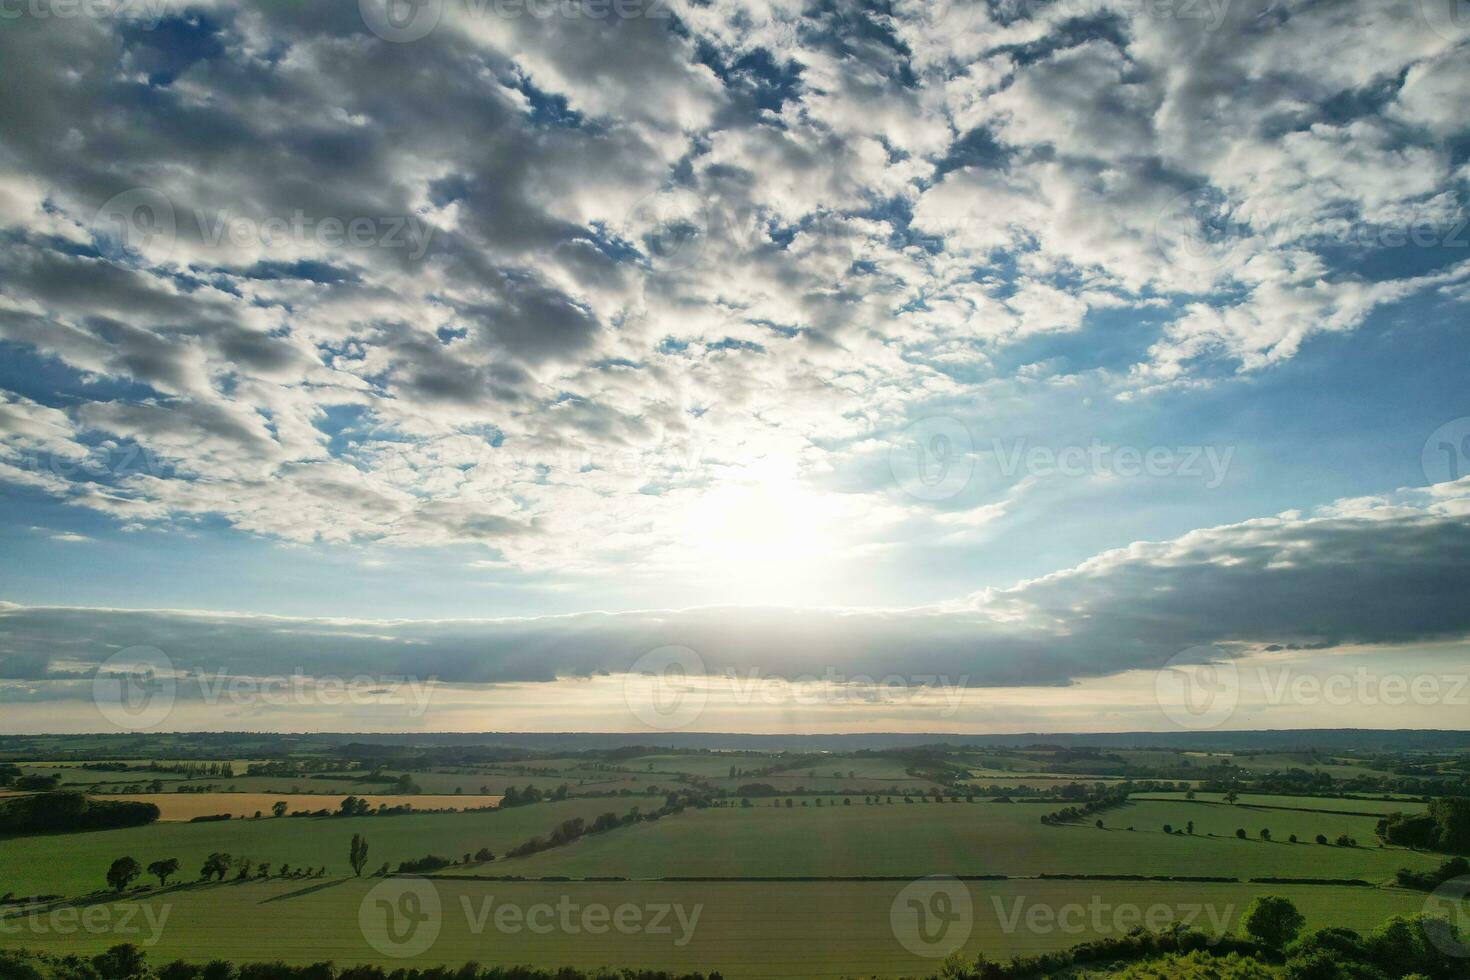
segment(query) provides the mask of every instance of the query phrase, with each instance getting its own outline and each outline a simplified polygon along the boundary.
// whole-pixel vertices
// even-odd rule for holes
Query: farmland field
[[[5,879],[0,891],[21,895],[44,893],[79,895],[104,887],[104,874],[111,861],[126,854],[144,864],[174,856],[182,862],[184,878],[192,878],[208,853],[219,851],[278,864],[325,866],[334,874],[347,871],[348,843],[355,832],[371,840],[370,864],[374,868],[435,853],[454,858],[486,846],[497,854],[551,828],[556,823],[576,816],[588,820],[610,810],[622,813],[635,804],[650,810],[662,801],[643,798],[611,800],[571,800],[481,813],[309,818],[293,817],[235,820],[205,823],[160,823],[142,827],[71,834],[64,837],[36,836],[0,839],[0,865]]]
[[[188,821],[196,817],[230,813],[234,818],[249,817],[258,812],[269,815],[275,802],[286,802],[289,812],[302,811],[314,812],[321,809],[336,811],[346,794],[322,795],[238,793],[159,793],[109,795],[108,799],[128,800],[151,803],[159,807],[161,821]],[[355,794],[372,808],[408,805],[418,810],[466,809],[492,807],[499,803],[501,796],[457,795],[387,795]]]
[[[1138,830],[1096,829],[1090,823],[1053,827],[1039,824],[1048,807],[1036,804],[959,803],[834,806],[831,798],[822,808],[761,806],[698,811],[524,858],[496,864],[495,873],[526,875],[660,877],[677,876],[892,876],[1070,873],[1223,876],[1359,877],[1386,881],[1401,867],[1425,868],[1437,863],[1429,856],[1402,849],[1373,847],[1373,818],[1278,812],[1248,821],[1249,841],[1233,838],[1240,819],[1224,807],[1153,802],[1134,804],[1101,814],[1110,829],[1134,825]],[[1344,848],[1257,841],[1258,825],[1271,827],[1282,841],[1293,831],[1309,841],[1317,832],[1351,833],[1367,846]],[[1194,818],[1197,836],[1164,835],[1163,823],[1181,825]]]
[[[1145,783],[1073,769],[1074,753],[1040,750],[989,756],[926,750],[914,754],[812,754],[788,770],[791,754],[680,752],[538,757],[479,764],[425,755],[388,764],[334,763],[326,752],[276,775],[191,775],[137,769],[111,774],[67,765],[25,767],[54,773],[102,804],[139,800],[159,805],[163,819],[145,826],[0,838],[0,945],[96,952],[124,939],[139,943],[151,961],[279,958],[288,963],[487,964],[718,971],[727,978],[932,976],[943,954],[913,936],[962,902],[965,927],[953,950],[1000,960],[1177,922],[1213,935],[1239,934],[1244,910],[1263,893],[1287,897],[1310,924],[1371,930],[1392,914],[1422,911],[1427,894],[1398,886],[1398,871],[1431,872],[1445,855],[1382,843],[1374,833],[1382,813],[1425,811],[1421,799],[1384,799],[1401,784],[1382,779],[1339,795],[1294,795],[1230,781],[1238,799],[1227,805],[1222,783],[1191,791],[1184,753],[1150,749],[1082,759],[1082,768],[1159,766],[1168,777]],[[440,811],[497,802],[502,787],[553,789],[565,785],[571,796],[490,810],[345,817],[269,816],[273,803],[285,801],[289,812],[335,810],[344,796]],[[433,855],[448,860],[427,878],[397,873],[398,864]],[[115,892],[107,889],[109,867],[131,857],[141,872]],[[404,923],[435,923],[423,946],[396,946]],[[1015,790],[1017,802],[963,799],[975,784]],[[181,864],[166,886],[142,869],[168,857]],[[225,877],[201,881],[210,855],[226,855]],[[359,877],[348,864],[354,836],[368,844]],[[425,792],[374,794],[406,775]],[[98,792],[106,786],[144,786],[158,777],[163,792]],[[619,787],[653,787],[658,793],[578,797]],[[1077,806],[1091,809],[1059,824],[1041,818]],[[779,795],[740,795],[753,782],[775,787]],[[222,813],[235,819],[190,823],[190,818]]]
[[[1394,800],[1250,794],[1238,794],[1235,806],[1358,813],[1388,814],[1394,812],[1416,813],[1425,811],[1425,804],[1416,800]],[[1183,802],[1186,798],[1185,793],[1141,793],[1134,796],[1134,800],[1171,800]],[[1224,793],[1195,792],[1195,802],[1224,803]]]
[[[633,964],[649,968],[719,970],[726,978],[824,977],[913,974],[932,970],[935,962],[909,953],[895,937],[895,916],[903,914],[902,882],[713,883],[709,882],[557,883],[434,880],[426,883],[443,913],[441,926],[428,949],[403,958],[368,945],[359,926],[359,914],[376,900],[373,879],[338,879],[323,883],[274,882],[196,886],[147,893],[115,905],[151,908],[151,916],[135,912],[127,925],[140,933],[57,934],[45,916],[0,925],[0,941],[61,950],[99,950],[117,941],[157,942],[146,950],[155,959],[259,958],[261,936],[269,936],[268,956],[290,962],[391,962],[395,965],[454,964],[473,959],[484,964],[555,963],[591,968],[609,964]],[[983,951],[991,958],[1062,948],[1097,936],[1120,935],[1146,914],[1158,925],[1187,920],[1197,928],[1231,930],[1257,890],[1249,885],[1020,881],[962,883],[973,907],[973,927],[963,949],[971,955]],[[1367,930],[1394,913],[1418,911],[1424,896],[1401,890],[1281,885],[1272,891],[1292,898],[1313,925],[1340,924]],[[604,925],[601,935],[580,928],[582,908],[636,907],[648,928],[629,935]],[[556,921],[558,906],[570,907],[574,929],[533,930],[536,906],[550,906],[546,921]],[[528,917],[497,927],[494,911],[509,905]],[[659,907],[682,906],[684,918],[670,911],[656,934],[652,922]],[[390,899],[406,882],[389,878]]]

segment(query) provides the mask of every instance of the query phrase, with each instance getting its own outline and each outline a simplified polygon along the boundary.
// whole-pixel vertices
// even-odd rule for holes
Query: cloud
[[[720,607],[512,619],[427,621],[314,619],[227,613],[0,605],[0,662],[9,677],[38,681],[88,672],[106,658],[138,645],[162,649],[180,670],[215,675],[408,676],[465,684],[536,682],[626,671],[649,650],[674,643],[697,651],[709,673],[795,678],[806,676],[944,676],[952,684],[977,688],[1068,685],[1082,679],[1159,667],[1185,648],[1211,643],[1244,650],[1422,644],[1470,636],[1470,612],[1459,599],[1470,586],[1470,480],[1382,497],[1338,501],[1312,516],[1286,515],[1203,529],[1169,541],[1139,542],[1045,577],[924,608],[875,610]]]
[[[156,31],[122,17],[17,17],[0,34],[0,87],[32,96],[0,105],[0,349],[43,364],[57,397],[0,392],[0,480],[138,525],[222,520],[242,532],[286,540],[481,547],[516,569],[628,570],[632,554],[675,575],[691,512],[775,465],[857,527],[892,526],[892,481],[830,489],[858,445],[880,453],[909,422],[1016,381],[1063,391],[1085,372],[1104,396],[1137,397],[1279,366],[1320,333],[1351,334],[1375,311],[1425,293],[1463,301],[1470,266],[1456,251],[1421,249],[1365,273],[1361,259],[1395,247],[1336,248],[1341,237],[1428,221],[1445,230],[1464,215],[1463,35],[1425,24],[1413,0],[1201,5],[1201,18],[1160,16],[1147,4],[964,5],[936,21],[927,5],[735,3],[672,3],[668,17],[515,17],[451,3],[436,31],[408,44],[373,35],[355,5],[162,5]],[[1069,341],[1065,360],[1016,354],[1045,341]],[[1113,323],[1141,324],[1121,343]]]

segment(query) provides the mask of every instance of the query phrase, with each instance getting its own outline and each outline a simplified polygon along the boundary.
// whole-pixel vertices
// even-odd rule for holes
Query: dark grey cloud
[[[1191,646],[1326,648],[1367,644],[1392,646],[1460,639],[1470,635],[1470,519],[1462,508],[1468,483],[1457,496],[1418,507],[1352,505],[1321,517],[1266,519],[1198,531],[1172,541],[1136,544],[1053,575],[943,606],[890,611],[722,607],[485,621],[352,621],[166,611],[0,606],[0,661],[12,676],[43,679],[48,658],[52,669],[96,663],[127,647],[146,644],[163,650],[183,669],[240,674],[392,674],[467,683],[537,681],[627,670],[643,653],[668,644],[695,649],[710,672],[795,678],[835,671],[846,677],[941,675],[972,687],[1064,685],[1079,679],[1159,666]],[[507,532],[501,521],[487,517],[496,535]]]

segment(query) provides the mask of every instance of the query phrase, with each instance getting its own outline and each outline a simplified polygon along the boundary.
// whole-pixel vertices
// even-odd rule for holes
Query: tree
[[[133,944],[121,944],[110,947],[107,951],[92,958],[92,965],[96,972],[93,976],[99,976],[108,980],[123,980],[123,978],[139,978],[151,976],[143,951]],[[82,976],[81,972],[69,975]]]
[[[220,852],[213,852],[205,859],[200,872],[200,879],[207,881],[213,878],[221,880],[231,867],[232,863],[231,857],[228,853]]]
[[[1259,836],[1262,840],[1267,842],[1271,841],[1271,831],[1267,828],[1262,828],[1259,832]]]
[[[253,861],[246,857],[239,857],[234,863],[237,872],[236,876],[236,880],[244,880],[249,877],[253,866]]]
[[[107,884],[117,892],[123,892],[142,872],[142,867],[134,858],[126,856],[114,861],[107,872],[106,877]]]
[[[155,861],[146,866],[148,873],[158,878],[160,887],[166,885],[167,879],[179,871],[180,862],[175,857],[163,860]]]
[[[350,843],[349,856],[349,862],[353,869],[356,876],[361,876],[362,870],[366,863],[368,852],[368,843],[360,834],[354,834]]]
[[[1195,825],[1193,821],[1191,820],[1186,823],[1186,830],[1187,834],[1192,835],[1194,834]]]
[[[283,817],[287,810],[287,803],[284,801],[278,801],[272,805],[272,812],[274,817]]]
[[[1231,790],[1225,794],[1224,801],[1228,804],[1233,804],[1237,802],[1238,796],[1235,791]]]
[[[1235,833],[1237,838],[1243,840],[1247,837],[1246,831],[1242,828],[1238,828]]]
[[[1279,951],[1294,939],[1305,924],[1305,919],[1290,900],[1279,896],[1260,896],[1253,901],[1242,920],[1242,924],[1247,934],[1269,948]]]

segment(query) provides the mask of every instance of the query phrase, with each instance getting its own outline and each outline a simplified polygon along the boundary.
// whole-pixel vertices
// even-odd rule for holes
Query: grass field
[[[0,920],[0,944],[73,952],[95,951],[124,940],[144,945],[155,964],[174,958],[281,959],[288,962],[377,962],[395,966],[440,963],[607,965],[719,971],[728,978],[887,976],[933,972],[938,960],[908,951],[897,936],[908,934],[903,882],[847,883],[513,883],[441,880],[414,883],[413,889],[429,888],[441,914],[409,940],[433,939],[420,953],[398,959],[410,946],[373,948],[363,935],[381,936],[376,900],[395,901],[406,886],[401,880],[339,879],[310,883],[272,882],[197,886],[157,891],[88,912],[105,929],[60,931],[47,916]],[[1265,890],[1291,898],[1314,926],[1337,924],[1368,930],[1390,915],[1419,911],[1424,896],[1403,890],[1330,887],[1055,882],[1029,880],[962,883],[970,908],[964,952],[996,958],[1069,946],[1087,939],[1124,933],[1135,917],[1191,922],[1196,928],[1233,931],[1252,898]],[[593,934],[581,927],[586,909],[628,907],[638,910],[638,927]],[[575,924],[538,933],[530,927],[551,918]],[[497,910],[508,905],[520,913],[497,926]],[[658,908],[670,909],[657,926]]]
[[[281,794],[382,794],[391,788],[400,771],[391,772],[386,780],[361,781],[352,774],[245,775],[184,778],[178,774],[156,773],[141,770],[135,774],[103,773],[82,771],[79,778],[63,774],[64,783],[93,792],[118,792],[124,787],[146,784],[154,779],[161,781],[165,792],[175,792],[179,786],[210,787],[217,791]],[[486,770],[482,772],[458,773],[413,771],[408,773],[426,795],[478,794],[482,786],[492,795],[500,795],[506,787],[532,785],[547,792],[565,784],[573,794],[615,793],[625,789],[642,792],[650,785],[673,786],[676,778],[667,774],[627,774],[571,771],[555,776],[530,776],[517,773]]]
[[[326,866],[331,870],[346,871],[349,839],[358,832],[370,841],[369,869],[434,853],[453,859],[487,846],[497,854],[534,836],[546,834],[557,822],[579,816],[589,821],[609,809],[622,814],[635,804],[648,811],[662,805],[662,799],[631,798],[615,800],[570,800],[481,813],[317,818],[268,818],[199,823],[160,823],[142,827],[52,836],[31,836],[0,840],[0,893],[81,895],[105,886],[104,875],[112,860],[127,854],[144,864],[174,856],[182,862],[181,877],[193,879],[206,855],[217,850],[274,864]]]
[[[1095,829],[1090,823],[1055,827],[1039,824],[1051,805],[978,803],[865,806],[859,801],[852,806],[721,808],[687,813],[677,818],[633,827],[526,858],[497,863],[496,874],[648,877],[680,876],[820,876],[1079,873],[1214,876],[1359,877],[1375,881],[1388,880],[1401,867],[1427,868],[1438,864],[1431,856],[1402,849],[1373,847],[1373,818],[1271,811],[1268,819],[1258,810],[1246,822],[1230,808],[1202,804],[1138,803],[1103,813],[1108,828],[1135,826],[1138,830]],[[1348,832],[1366,846],[1352,849],[1234,839],[1234,829],[1243,824],[1252,835],[1265,825],[1283,840],[1294,831],[1308,840],[1317,833]],[[1196,837],[1164,835],[1162,823],[1182,824],[1196,820]]]
[[[1254,794],[1239,794],[1235,806],[1246,807],[1264,807],[1307,810],[1386,814],[1398,811],[1409,813],[1421,812],[1426,808],[1425,804],[1416,800],[1395,800],[1332,798]],[[1133,796],[1133,800],[1170,800],[1185,801],[1185,793],[1140,793]],[[1223,803],[1223,794],[1217,793],[1196,792],[1195,797],[1198,802]]]
[[[275,802],[286,802],[289,812],[327,810],[336,811],[346,794],[320,795],[240,793],[160,793],[144,794],[108,795],[106,799],[135,801],[151,803],[159,807],[161,821],[188,821],[196,817],[228,813],[236,818],[249,817],[258,812],[269,815]],[[355,794],[375,809],[380,805],[391,807],[407,805],[419,810],[467,809],[495,806],[504,797],[471,795],[385,795]]]

